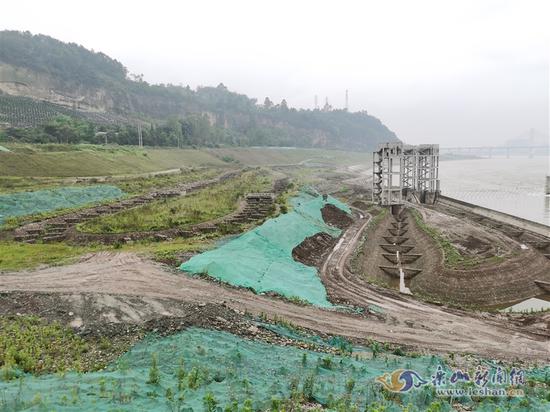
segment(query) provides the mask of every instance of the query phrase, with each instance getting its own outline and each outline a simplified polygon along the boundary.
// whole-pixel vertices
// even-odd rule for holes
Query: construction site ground
[[[327,204],[321,211],[323,222],[343,231],[339,239],[322,232],[308,237],[292,250],[293,260],[316,268],[329,300],[335,307],[323,308],[270,293],[260,294],[216,281],[206,276],[192,276],[176,269],[182,261],[193,256],[195,250],[185,250],[166,259],[155,259],[149,252],[110,248],[76,257],[70,264],[0,272],[0,316],[34,315],[69,326],[86,339],[105,337],[120,342],[120,350],[100,354],[108,363],[151,333],[170,335],[192,326],[229,332],[246,338],[284,346],[289,345],[318,350],[256,325],[258,319],[285,324],[321,337],[338,336],[368,347],[373,341],[388,343],[409,353],[435,354],[454,358],[455,354],[476,359],[497,360],[506,364],[550,365],[550,312],[527,314],[502,313],[491,309],[541,294],[535,280],[550,282],[550,262],[545,239],[456,212],[446,207],[423,207],[410,205],[401,216],[393,216],[372,205],[365,185],[367,173],[360,167],[323,168],[316,164],[307,168],[307,159],[295,164],[273,167],[273,192],[285,198],[289,180],[300,186],[313,186],[321,193],[328,193],[351,206],[351,215]],[[406,282],[413,296],[398,293],[398,278],[390,274],[396,268],[391,251],[407,248],[410,261],[403,266],[412,274]],[[270,200],[262,208],[263,214],[243,215],[245,204],[219,222],[244,219],[252,226],[268,216],[267,211],[276,197],[269,195]],[[459,254],[459,259],[449,263],[446,254],[450,249]],[[276,213],[284,213],[285,204],[283,200],[276,206]],[[264,195],[254,193],[252,203]],[[224,242],[220,233],[214,240]]]

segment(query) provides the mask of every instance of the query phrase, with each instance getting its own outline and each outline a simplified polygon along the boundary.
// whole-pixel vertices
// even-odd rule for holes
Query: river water
[[[549,157],[540,156],[531,158],[525,157],[495,157],[491,158],[441,161],[439,175],[441,182],[441,191],[443,195],[493,209],[550,226],[550,196],[545,196],[545,178],[550,172]]]

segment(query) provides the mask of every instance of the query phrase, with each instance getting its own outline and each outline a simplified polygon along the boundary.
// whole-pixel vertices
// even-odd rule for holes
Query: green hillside
[[[33,35],[28,32],[0,31],[0,75],[0,124],[6,129],[0,139],[11,141],[73,143],[81,142],[100,143],[107,133],[111,143],[135,144],[137,137],[136,123],[142,123],[144,144],[159,146],[288,146],[370,150],[381,142],[394,141],[398,138],[376,118],[364,111],[352,113],[345,110],[307,110],[290,108],[285,101],[276,104],[267,99],[260,105],[256,100],[229,90],[222,84],[212,87],[191,88],[171,85],[150,85],[138,76],[129,76],[126,68],[119,62],[102,53],[94,52],[73,43],[65,43],[44,35]],[[56,96],[66,96],[65,105],[32,101],[14,95],[36,98],[44,94],[44,90],[53,90]],[[59,114],[78,120],[76,125],[66,120],[59,122]],[[23,84],[20,89],[14,86]]]

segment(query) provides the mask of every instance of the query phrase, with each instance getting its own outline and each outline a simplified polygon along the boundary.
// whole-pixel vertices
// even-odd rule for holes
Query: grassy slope
[[[121,246],[95,245],[83,247],[77,246],[71,246],[64,243],[33,244],[10,242],[0,242],[0,272],[27,270],[43,265],[60,265],[70,263],[80,256],[86,253],[102,251],[103,250],[120,252],[124,251],[151,254],[160,259],[172,258],[178,253],[190,251],[203,251],[211,246],[213,240],[220,236],[217,232],[210,235],[189,239],[178,238],[168,242],[157,242],[145,241]]]
[[[74,246],[70,246],[64,243],[38,244],[31,244],[15,242],[0,242],[0,271],[19,270],[25,268],[33,268],[42,265],[56,265],[69,262],[74,257],[99,249],[93,246],[86,247]]]
[[[141,150],[133,148],[112,148],[108,150],[94,146],[84,146],[82,150],[60,151],[41,151],[38,145],[26,151],[21,150],[10,153],[0,152],[0,176],[56,176],[61,177],[84,176],[98,176],[143,173],[183,167],[204,166],[223,166],[225,162],[205,152],[189,149],[151,149]]]
[[[125,194],[134,195],[183,183],[187,183],[212,178],[221,173],[217,168],[208,169],[186,170],[181,173],[148,177],[124,178],[114,178],[107,183],[119,187]],[[0,227],[0,230],[9,230],[17,227],[25,223],[41,220],[88,208],[95,205],[112,203],[117,200],[110,200],[91,204],[87,204],[77,207],[57,209],[41,213],[7,218]],[[33,190],[46,189],[69,185],[50,179],[41,180],[20,178],[15,186],[13,179],[4,178],[0,177],[0,194],[5,193],[10,193],[22,190]],[[78,184],[70,186],[83,186]]]
[[[231,158],[243,164],[250,165],[277,165],[294,164],[309,160],[312,162],[320,162],[335,165],[349,165],[363,163],[371,164],[370,153],[356,152],[349,152],[334,150],[291,148],[269,148],[235,148],[209,149],[206,151],[219,158]]]
[[[315,162],[329,163],[335,165],[370,163],[370,153],[355,153],[314,149],[248,148],[204,149],[177,149],[173,148],[161,149],[140,149],[133,147],[108,147],[88,145],[5,145],[13,151],[10,153],[0,152],[0,176],[39,177],[52,177],[99,176],[143,173],[183,167],[208,166],[235,166],[232,160],[243,165],[295,164],[310,159]]]
[[[168,200],[160,200],[140,207],[127,210],[111,215],[101,216],[78,226],[81,231],[95,233],[121,233],[135,231],[159,230],[174,227],[181,227],[206,221],[226,215],[236,209],[238,199],[248,192],[268,191],[271,186],[271,179],[266,176],[262,176],[256,172],[248,172],[242,176],[200,191],[191,195]]]

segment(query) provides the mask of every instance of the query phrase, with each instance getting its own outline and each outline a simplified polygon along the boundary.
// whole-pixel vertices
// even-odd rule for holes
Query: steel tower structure
[[[373,201],[384,206],[401,205],[406,200],[415,200],[421,203],[434,203],[439,192],[438,168],[439,164],[439,145],[405,145],[401,143],[387,143],[379,145],[377,149],[373,154],[373,176],[372,191]]]

